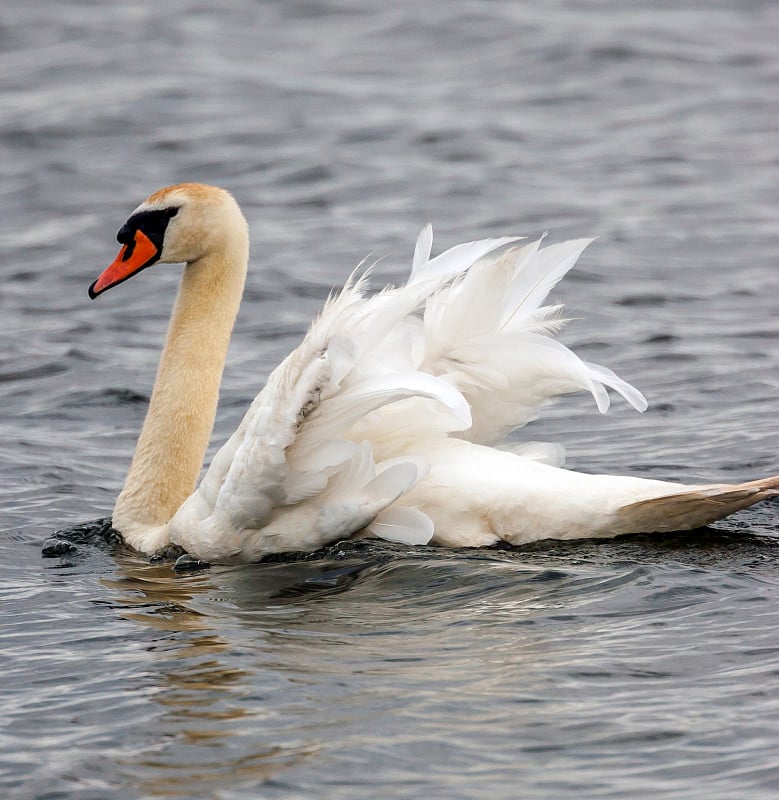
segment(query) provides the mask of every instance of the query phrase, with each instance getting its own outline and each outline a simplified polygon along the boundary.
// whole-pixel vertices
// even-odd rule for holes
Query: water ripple
[[[367,255],[382,279],[402,278],[419,228],[431,219],[440,247],[480,235],[600,236],[556,293],[577,318],[563,336],[584,358],[608,364],[647,393],[651,409],[639,416],[618,403],[602,418],[584,397],[559,402],[525,432],[529,438],[564,442],[572,468],[695,481],[726,481],[779,473],[776,444],[777,316],[776,9],[770,4],[633,3],[405,3],[341,2],[116,4],[104,15],[87,3],[6,4],[0,47],[0,256],[3,347],[0,357],[0,599],[1,607],[0,794],[38,798],[268,797],[560,798],[660,797],[681,800],[769,797],[777,785],[777,504],[744,511],[715,530],[602,542],[542,542],[517,550],[451,551],[354,542],[308,556],[184,575],[86,535],[59,557],[40,559],[41,543],[56,530],[108,515],[126,472],[152,381],[180,269],[173,267],[125,284],[120,301],[89,302],[85,288],[115,255],[114,233],[124,217],[150,190],[182,179],[227,185],[241,202],[252,228],[252,267],[226,370],[214,446],[228,436],[272,368],[299,340],[324,298]]]

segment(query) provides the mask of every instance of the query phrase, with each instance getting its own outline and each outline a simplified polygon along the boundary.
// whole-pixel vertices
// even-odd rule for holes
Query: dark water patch
[[[98,406],[119,407],[130,405],[148,405],[149,396],[128,388],[114,387],[92,391],[69,392],[62,400],[62,408],[73,407]]]
[[[631,295],[620,298],[615,301],[619,305],[631,307],[644,307],[661,306],[666,304],[671,300],[666,295],[650,294],[644,294],[640,295]]]
[[[377,142],[384,142],[400,137],[404,132],[402,129],[390,123],[367,127],[342,131],[341,140],[344,144],[369,144]]]
[[[681,337],[671,334],[655,334],[648,337],[643,342],[647,344],[666,344],[679,341]]]
[[[37,380],[43,378],[48,378],[58,373],[65,371],[68,367],[58,362],[48,361],[42,364],[36,364],[28,366],[24,366],[25,362],[29,363],[37,359],[22,358],[14,360],[14,365],[12,369],[0,369],[0,383],[17,383],[21,381]],[[18,363],[20,359],[22,364]]]
[[[590,50],[590,54],[593,59],[597,61],[603,60],[608,61],[626,61],[633,60],[640,57],[640,52],[633,47],[625,45],[613,44],[595,47]]]
[[[323,164],[319,164],[303,168],[299,168],[293,171],[285,172],[281,178],[281,182],[292,185],[297,184],[316,184],[333,178],[334,174],[332,170]]]

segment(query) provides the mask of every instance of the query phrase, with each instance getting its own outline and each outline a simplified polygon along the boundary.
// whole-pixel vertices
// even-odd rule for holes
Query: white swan
[[[395,541],[478,547],[502,540],[515,544],[546,538],[610,537],[622,533],[679,530],[702,526],[779,492],[779,476],[737,485],[682,485],[647,479],[582,474],[560,468],[560,448],[532,443],[511,451],[494,449],[505,433],[534,418],[542,406],[557,395],[584,390],[592,393],[602,413],[609,407],[608,386],[641,411],[647,406],[642,394],[606,368],[584,362],[552,337],[564,325],[559,306],[541,307],[548,292],[574,264],[588,240],[571,241],[541,249],[538,242],[510,247],[517,239],[494,239],[461,244],[430,260],[432,233],[429,226],[419,235],[409,283],[367,297],[364,277],[350,280],[340,293],[330,298],[302,342],[271,375],[234,434],[218,452],[198,488],[194,489],[213,424],[225,354],[243,289],[248,259],[248,226],[237,204],[227,191],[199,184],[180,184],[155,192],[134,211],[117,235],[122,251],[89,289],[92,298],[157,262],[186,262],[149,407],[129,473],[113,512],[113,525],[134,549],[150,554],[172,542],[207,562],[253,562],[267,553],[316,549],[333,541],[366,532]]]

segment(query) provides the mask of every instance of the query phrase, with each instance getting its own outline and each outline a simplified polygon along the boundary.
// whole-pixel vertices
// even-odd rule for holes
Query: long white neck
[[[124,486],[117,500],[113,514],[113,525],[134,549],[149,553],[167,544],[167,524],[180,505],[194,490],[212,430],[218,401],[219,388],[229,342],[244,287],[248,257],[248,236],[234,236],[222,252],[208,254],[186,265],[172,314],[147,414]]]

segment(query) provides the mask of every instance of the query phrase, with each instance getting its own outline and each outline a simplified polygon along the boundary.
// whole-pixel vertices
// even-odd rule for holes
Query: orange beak
[[[89,287],[89,296],[93,299],[106,290],[128,279],[138,272],[156,262],[159,256],[159,250],[153,243],[139,228],[135,233],[133,242],[129,245],[123,245],[115,260],[111,263]]]

